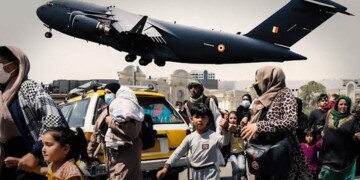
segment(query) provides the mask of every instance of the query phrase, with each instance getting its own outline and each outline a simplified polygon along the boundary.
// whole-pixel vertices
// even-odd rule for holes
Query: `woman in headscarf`
[[[250,109],[249,109],[252,102],[252,99],[250,94],[247,93],[243,95],[242,98],[241,104],[239,105],[236,111],[236,115],[239,120],[237,123],[237,125],[246,125],[247,123],[250,119]]]
[[[299,142],[296,136],[297,116],[296,110],[297,106],[295,98],[290,89],[287,88],[285,82],[285,73],[278,67],[267,66],[257,70],[256,73],[254,88],[259,97],[255,99],[251,107],[250,106],[251,117],[250,121],[242,130],[241,136],[250,142],[256,142],[259,144],[274,144],[276,141],[267,137],[274,137],[278,139],[288,137],[291,145],[291,151],[293,162],[290,168],[290,171],[287,177],[258,177],[250,176],[250,179],[254,178],[293,179],[311,179],[312,176],[306,162],[304,154],[300,149]]]
[[[47,94],[41,86],[35,82],[26,78],[31,67],[27,57],[19,48],[7,46],[1,46],[0,49],[0,179],[39,179],[43,178],[31,173],[26,173],[32,171],[38,164],[42,157],[41,153],[42,145],[40,138],[42,134],[47,128],[54,127],[68,127],[67,123],[63,116],[51,97]],[[21,158],[18,164],[14,164],[15,167],[4,167],[4,159],[9,156]]]
[[[104,137],[106,132],[108,128],[108,126],[105,120],[109,115],[109,106],[111,102],[115,99],[116,93],[120,87],[120,83],[113,82],[106,84],[104,87],[104,102],[105,102],[101,108],[97,110],[101,112],[96,121],[94,127],[93,132],[91,136],[88,144],[87,149],[88,156],[92,158],[97,156],[97,154],[100,148],[104,149]]]
[[[356,137],[355,134],[360,132],[360,122],[358,118],[350,113],[351,103],[351,99],[347,96],[341,96],[337,98],[335,104],[335,108],[328,113],[324,129],[323,143],[320,149],[320,158],[322,162],[322,166],[321,170],[320,175],[324,180],[341,179],[355,179],[356,164],[356,160],[360,153],[360,146],[359,137]]]
[[[139,104],[137,99],[133,91],[128,87],[122,85],[117,92],[116,97],[111,103],[109,109],[109,115],[106,119],[106,121],[109,125],[109,129],[106,133],[105,138],[106,149],[109,155],[108,154],[109,179],[129,179],[140,180],[142,179],[141,164],[141,160],[142,142],[140,136],[144,115],[143,108]]]

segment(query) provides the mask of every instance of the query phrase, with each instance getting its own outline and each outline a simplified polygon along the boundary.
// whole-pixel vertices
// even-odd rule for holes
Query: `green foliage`
[[[320,83],[313,81],[311,81],[307,83],[307,84],[300,87],[300,95],[299,95],[303,102],[303,110],[305,114],[308,114],[318,106],[316,106],[317,100],[317,96],[321,94],[322,93],[326,93],[326,87]]]

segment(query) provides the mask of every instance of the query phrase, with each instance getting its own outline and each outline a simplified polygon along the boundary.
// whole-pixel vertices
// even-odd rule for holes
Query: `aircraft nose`
[[[44,14],[43,14],[45,7],[45,5],[41,5],[43,6],[38,7],[36,13],[40,20],[41,19],[43,22]]]

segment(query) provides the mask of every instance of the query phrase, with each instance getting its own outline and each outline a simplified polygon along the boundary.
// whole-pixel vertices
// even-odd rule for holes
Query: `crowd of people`
[[[232,168],[232,179],[239,179],[354,179],[360,148],[360,137],[359,102],[356,102],[355,111],[351,111],[352,102],[349,96],[320,94],[317,99],[317,108],[311,112],[309,116],[303,113],[301,99],[295,97],[286,85],[284,72],[280,67],[266,66],[256,70],[253,88],[258,97],[252,98],[250,94],[244,94],[236,110],[220,110],[216,96],[205,96],[203,84],[196,82],[189,83],[188,88],[190,95],[189,100],[176,103],[177,109],[189,126],[189,133],[155,176],[159,179],[163,178],[178,159],[186,154],[189,160],[192,179],[220,179],[219,167],[226,165],[229,158]],[[85,162],[90,162],[95,156],[101,146],[105,151],[109,179],[142,179],[141,166],[141,157],[142,143],[140,135],[144,112],[132,90],[117,83],[110,83],[105,86],[105,105],[95,124],[93,133],[88,144],[81,129],[71,130],[60,110],[48,94],[35,82],[27,78],[30,67],[28,58],[18,47],[1,46],[0,51],[0,163],[0,179],[43,179],[70,180],[85,179],[76,162],[80,159]],[[284,155],[291,159],[280,167],[281,171],[271,171],[269,166],[261,163],[278,162],[276,152],[288,151]],[[248,150],[255,147],[260,147],[268,153],[258,154]]]

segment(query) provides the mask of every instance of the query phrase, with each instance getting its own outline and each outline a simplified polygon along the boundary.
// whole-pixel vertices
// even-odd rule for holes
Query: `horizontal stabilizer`
[[[291,0],[291,1],[271,16],[248,33],[245,36],[258,39],[282,46],[290,47],[301,39],[328,19],[338,12],[345,14],[352,15],[346,11],[347,8],[334,2],[330,0]]]

